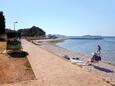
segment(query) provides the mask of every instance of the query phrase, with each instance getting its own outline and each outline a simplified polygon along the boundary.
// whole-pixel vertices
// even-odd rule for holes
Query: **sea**
[[[103,37],[103,39],[90,39],[92,40],[86,39],[68,39],[62,42],[59,42],[55,45],[57,45],[64,48],[71,50],[75,52],[78,52],[86,55],[87,56],[92,56],[92,52],[93,54],[97,49],[97,45],[100,45],[102,50],[101,51],[101,56],[103,61],[110,63],[115,65],[115,37]]]

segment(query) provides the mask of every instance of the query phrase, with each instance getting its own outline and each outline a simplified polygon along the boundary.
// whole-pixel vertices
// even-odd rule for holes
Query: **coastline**
[[[50,42],[49,40],[48,43],[52,45],[52,42],[54,44],[54,46],[56,46],[61,48],[64,48],[65,50],[68,50],[72,52],[74,52],[78,54],[84,55],[85,57],[84,59],[86,59],[86,60],[88,59],[91,58],[92,55],[89,55],[89,54],[84,54],[80,52],[73,51],[55,44],[59,42],[54,42],[54,43],[52,41]],[[103,63],[110,64],[110,65],[115,66],[115,64],[114,63],[112,63],[106,60],[103,60],[103,59],[101,60]],[[65,40],[68,40],[68,39],[65,39]],[[60,42],[60,41],[59,41]]]
[[[33,86],[115,86],[115,81],[114,81],[108,77],[102,76],[93,71],[92,70],[88,71],[76,65],[71,64],[70,62],[66,61],[59,56],[55,55],[57,54],[52,53],[44,48],[42,45],[43,43],[43,46],[46,42],[41,43],[40,45],[36,45],[32,43],[27,41],[28,40],[22,40],[23,50],[28,52],[29,54],[29,55],[28,59],[32,67],[34,74],[35,72],[36,80],[32,80],[20,82],[13,83],[9,84],[4,84],[0,86],[30,86],[30,85]],[[55,48],[59,51],[57,48],[57,47]],[[47,44],[46,46],[48,46]],[[54,50],[54,47],[53,48]]]
[[[63,56],[66,55],[70,57],[71,58],[76,58],[76,57],[83,61],[86,61],[84,62],[88,61],[89,57],[90,59],[91,57],[86,56],[83,54],[69,50],[61,47],[53,43],[52,45],[52,41],[47,41],[49,40],[45,41],[46,42],[42,41],[40,45],[38,45],[39,47],[44,49],[53,54],[57,55],[57,56],[62,58],[63,59],[64,59]],[[100,61],[102,62],[98,62],[100,63],[95,65],[97,66],[92,67],[91,70],[103,76],[105,76],[111,78],[113,80],[115,80],[115,72],[114,74],[115,69],[115,65],[109,63],[104,61]],[[82,67],[82,68],[87,70],[88,69],[89,71],[89,67],[85,66]],[[55,40],[52,39],[54,43]],[[58,40],[59,42],[61,41],[59,40]],[[37,41],[39,41],[38,39]],[[57,40],[56,41],[57,43]]]

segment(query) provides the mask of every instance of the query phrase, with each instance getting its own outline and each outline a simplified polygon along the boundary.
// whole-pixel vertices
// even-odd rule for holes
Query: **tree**
[[[44,32],[41,28],[34,26],[30,27],[32,28],[21,29],[17,31],[20,32],[22,36],[34,37],[38,37],[45,36],[46,35],[45,30]]]
[[[35,37],[41,36],[45,36],[45,32],[40,28],[35,26],[32,26],[29,31],[30,31],[31,35],[30,33],[31,36],[37,36]]]
[[[5,18],[2,11],[0,11],[0,36],[4,34],[5,32]]]

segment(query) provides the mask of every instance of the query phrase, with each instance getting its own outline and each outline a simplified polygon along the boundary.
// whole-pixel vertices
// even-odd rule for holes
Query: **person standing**
[[[99,57],[101,53],[101,46],[99,44],[97,47],[97,52],[96,52]]]

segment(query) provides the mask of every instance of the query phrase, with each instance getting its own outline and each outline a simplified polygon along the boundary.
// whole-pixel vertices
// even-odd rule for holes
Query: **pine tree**
[[[5,18],[2,11],[0,11],[0,36],[4,34],[5,32]]]

